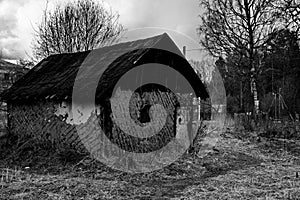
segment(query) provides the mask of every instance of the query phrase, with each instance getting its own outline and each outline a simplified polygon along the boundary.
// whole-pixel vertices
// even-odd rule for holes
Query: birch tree
[[[250,85],[253,96],[254,108],[254,113],[258,113],[259,109],[259,101],[257,92],[257,79],[261,64],[260,51],[266,44],[268,36],[278,25],[278,18],[273,17],[276,10],[275,5],[279,0],[217,0],[200,0],[200,5],[204,8],[204,13],[201,17],[201,23],[198,29],[201,45],[212,55],[218,57],[227,57],[231,55],[237,55],[242,59],[247,61],[247,69],[243,69],[242,75],[251,78]]]

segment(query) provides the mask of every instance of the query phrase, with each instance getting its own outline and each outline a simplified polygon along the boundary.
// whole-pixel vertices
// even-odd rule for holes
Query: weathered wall
[[[9,125],[11,133],[19,136],[19,138],[34,137],[42,143],[51,145],[55,147],[68,147],[74,148],[80,151],[85,151],[84,147],[80,141],[74,125],[66,123],[66,119],[63,115],[58,116],[55,114],[60,106],[60,105],[50,101],[45,102],[36,102],[33,104],[18,105],[14,104],[9,104]]]
[[[95,113],[91,114],[84,111],[92,109],[88,106],[80,110],[81,116],[80,124],[76,123],[73,118],[71,110],[72,108],[70,103],[63,102],[59,103],[55,103],[49,100],[50,101],[38,102],[30,104],[9,104],[9,121],[10,131],[21,138],[30,136],[35,138],[42,143],[49,144],[55,147],[70,147],[80,151],[85,151],[85,148],[80,139],[85,138],[84,140],[89,143],[86,139],[91,140],[91,146],[100,145],[95,143],[95,137],[98,137],[97,134],[90,134],[101,131],[99,129],[101,121],[100,109]],[[120,130],[122,130],[129,135],[127,126],[132,128],[136,127],[137,129],[131,130],[132,134],[137,133],[137,134],[153,132],[153,134],[158,133],[157,127],[164,124],[164,122],[158,120],[162,109],[155,106],[150,110],[151,122],[140,126],[133,126],[134,123],[129,115],[128,104],[130,95],[127,94],[127,92],[123,92],[121,96],[113,98],[112,102],[117,102],[116,104],[112,103],[112,110],[114,113],[118,113],[119,116],[113,116],[114,123],[112,126],[110,134],[115,135],[114,138],[127,144],[128,138],[120,137]],[[162,135],[171,134],[175,134],[175,121],[174,116],[171,117],[163,131]],[[169,97],[159,93],[157,97],[165,105],[170,104],[173,100]],[[134,99],[132,106],[136,106],[139,107],[138,103]],[[80,138],[78,134],[78,129],[80,130]],[[144,137],[148,137],[145,134]],[[154,97],[155,95],[150,94]]]
[[[3,101],[0,105],[0,138],[6,135],[7,133],[7,114],[6,110],[7,108],[5,103]]]
[[[50,100],[40,102],[36,102],[29,104],[19,104],[9,103],[9,121],[10,131],[21,138],[34,138],[41,143],[56,148],[72,148],[82,152],[93,151],[100,146],[108,145],[108,140],[101,138],[99,132],[102,131],[100,124],[103,123],[104,119],[100,108],[94,108],[90,105],[78,106],[79,110],[75,109],[75,113],[80,113],[77,120],[75,114],[72,117],[72,106],[70,102],[60,102],[56,103]],[[176,96],[179,100],[181,107],[176,110],[174,106],[174,97],[167,94],[158,92],[146,94],[149,101],[160,102],[160,106],[156,105],[152,106],[148,112],[152,122],[142,123],[137,120],[140,114],[139,111],[143,104],[140,97],[132,97],[131,91],[118,91],[115,96],[111,99],[111,104],[113,124],[107,129],[115,142],[119,143],[123,146],[129,147],[130,150],[136,150],[133,148],[148,148],[148,150],[164,144],[166,137],[172,137],[176,132],[176,139],[182,146],[186,147],[190,144],[188,133],[188,124],[191,119],[189,102],[191,104],[191,99],[186,95]],[[146,138],[141,141],[133,140],[129,140],[127,136],[122,136],[121,131],[128,135],[132,135],[141,138]],[[198,128],[197,121],[194,121],[192,128],[195,134]],[[198,106],[193,106],[196,112],[192,114],[198,118]],[[160,135],[152,140],[147,138],[157,134],[161,130]],[[169,118],[166,118],[166,113],[162,107],[168,108]],[[82,140],[85,144],[89,144],[87,147],[83,145]],[[145,143],[150,145],[144,147]]]

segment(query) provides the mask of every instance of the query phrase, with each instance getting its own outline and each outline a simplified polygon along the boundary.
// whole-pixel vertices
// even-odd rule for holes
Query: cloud
[[[112,9],[119,12],[120,16],[120,22],[125,25],[129,29],[133,28],[152,27],[161,27],[179,31],[186,34],[195,39],[197,38],[196,29],[200,21],[198,16],[201,12],[199,5],[198,0],[150,0],[132,0],[128,1],[122,0],[106,0],[107,3],[111,5]]]
[[[5,18],[0,18],[0,37],[4,38],[7,37],[16,37],[15,33],[14,35],[12,29],[16,26],[16,22],[17,20],[14,15],[12,18],[7,18],[9,16],[5,16],[7,17]]]
[[[14,58],[22,56],[18,49],[17,49],[19,45],[17,44],[20,42],[17,35],[16,30],[18,19],[16,13],[17,13],[19,8],[24,5],[24,1],[18,0],[16,1],[0,0],[0,49],[2,56],[3,57],[7,59],[14,59]]]

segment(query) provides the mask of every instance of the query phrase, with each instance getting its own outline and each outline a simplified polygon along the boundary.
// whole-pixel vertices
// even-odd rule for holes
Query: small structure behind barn
[[[20,66],[1,59],[0,60],[0,93],[12,86],[12,84],[22,77],[22,76],[29,70]],[[7,132],[6,127],[7,129],[7,114],[6,110],[7,110],[6,102],[1,102],[0,109],[0,137],[5,135]]]

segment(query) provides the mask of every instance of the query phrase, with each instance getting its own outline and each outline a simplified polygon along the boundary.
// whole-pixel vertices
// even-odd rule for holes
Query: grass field
[[[72,154],[65,157],[46,151],[29,151],[16,154],[16,152],[1,152],[0,171],[0,199],[119,199],[300,199],[300,141],[279,139],[273,140],[263,138],[256,140],[252,133],[228,132],[224,133],[213,151],[202,157],[195,155],[184,155],[173,164],[161,170],[145,174],[129,174],[113,170],[88,157],[78,158],[71,160]]]

